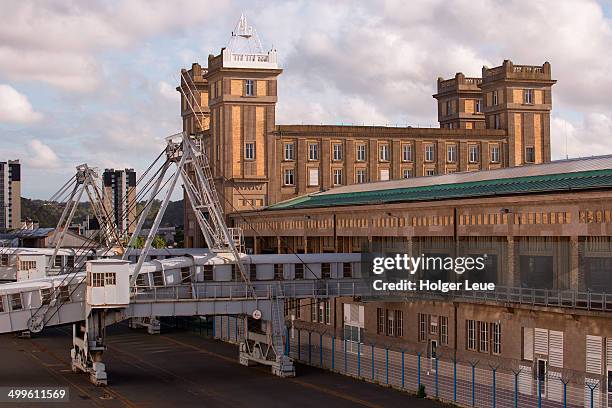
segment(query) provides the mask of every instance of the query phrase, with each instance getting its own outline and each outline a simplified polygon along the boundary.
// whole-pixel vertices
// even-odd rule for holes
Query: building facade
[[[435,279],[496,283],[496,291],[475,293],[403,292],[386,298],[366,299],[340,298],[328,301],[313,299],[299,301],[288,309],[288,314],[295,316],[295,327],[319,333],[334,333],[339,339],[346,338],[347,324],[362,328],[354,341],[451,361],[454,357],[467,366],[469,361],[479,361],[480,366],[523,369],[535,374],[570,377],[573,384],[594,381],[601,385],[598,392],[612,392],[604,383],[612,378],[612,206],[612,156],[570,160],[539,165],[345,187],[276,204],[264,210],[230,215],[235,224],[244,228],[248,248],[255,253],[389,252],[431,256],[488,256],[485,272],[467,272],[463,275],[439,274]],[[345,310],[352,305],[363,308],[359,321],[349,322]]]
[[[10,160],[6,162],[0,162],[0,230],[17,229],[21,227],[21,166],[18,160]]]
[[[277,63],[276,50],[264,51],[252,27],[243,16],[232,33],[229,45],[218,56],[210,55],[206,68],[195,62],[189,70],[182,70],[180,87],[183,131],[200,136],[207,151],[224,210],[226,214],[260,208],[302,195],[347,185],[415,177],[494,169],[550,161],[550,132],[551,88],[554,83],[549,62],[539,66],[514,65],[511,61],[504,61],[500,67],[482,69],[482,78],[467,78],[461,73],[448,80],[438,79],[436,98],[438,102],[439,129],[404,127],[310,125],[280,125],[276,123],[275,110],[277,99],[278,77],[282,72]],[[186,200],[185,212],[186,246],[203,246],[203,241]]]
[[[120,236],[133,233],[136,226],[136,216],[137,212],[136,205],[136,174],[134,169],[105,169],[103,176],[103,181],[102,198],[106,209],[111,215]]]

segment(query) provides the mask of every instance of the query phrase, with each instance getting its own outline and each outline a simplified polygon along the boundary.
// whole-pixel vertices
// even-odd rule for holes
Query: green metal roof
[[[299,197],[267,207],[268,210],[289,209],[297,209],[354,205],[378,204],[400,202],[425,201],[507,195],[592,189],[612,187],[612,169],[586,171],[499,179],[435,185],[413,187],[351,192],[335,194],[314,194]]]

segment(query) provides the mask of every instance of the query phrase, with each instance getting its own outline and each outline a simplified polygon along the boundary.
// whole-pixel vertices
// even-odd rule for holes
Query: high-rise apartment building
[[[106,169],[103,174],[103,198],[105,207],[107,211],[111,212],[111,217],[114,221],[120,236],[134,231],[136,224],[135,220],[136,214],[136,172],[132,169]]]
[[[7,162],[0,162],[0,230],[4,230],[20,228],[21,210],[21,166],[18,160],[10,160]]]

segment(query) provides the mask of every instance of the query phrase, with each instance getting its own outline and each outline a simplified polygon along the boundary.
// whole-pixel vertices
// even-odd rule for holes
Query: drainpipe
[[[454,257],[456,259],[458,252],[458,212],[457,207],[453,207],[453,221]],[[455,361],[457,357],[457,349],[458,327],[458,322],[457,311],[458,307],[456,301],[453,302],[454,337],[453,346],[454,344],[453,350]]]

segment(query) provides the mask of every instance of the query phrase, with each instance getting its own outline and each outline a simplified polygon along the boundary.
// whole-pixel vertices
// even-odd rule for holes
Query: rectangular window
[[[294,160],[294,144],[292,143],[285,143],[284,146],[284,160]]]
[[[246,96],[254,96],[254,81],[252,80],[246,80],[245,86]]]
[[[74,268],[75,266],[75,256],[71,255],[66,257],[66,266],[69,268]]]
[[[343,156],[342,148],[342,144],[336,143],[334,143],[333,146],[333,161],[341,161]]]
[[[377,308],[377,334],[384,334],[385,332],[385,312],[383,308]]]
[[[344,262],[343,265],[343,278],[352,278],[353,273],[352,264],[349,262]]]
[[[525,156],[525,162],[528,163],[534,163],[535,161],[535,152],[534,147],[526,147]]]
[[[533,104],[533,96],[534,90],[532,89],[525,89],[524,92],[524,103],[527,104]]]
[[[285,169],[284,172],[284,178],[283,176],[284,185],[291,186],[295,185],[294,184],[294,170],[292,169]]]
[[[383,144],[379,146],[379,161],[383,161],[384,162],[389,161],[389,145],[385,144]]]
[[[295,265],[295,279],[304,279],[304,264],[300,263],[296,264]]]
[[[430,318],[430,334],[433,335],[437,335],[438,333],[438,316],[436,315],[431,315]]]
[[[479,161],[479,149],[477,145],[470,145],[469,148],[469,162],[472,163],[478,163]]]
[[[364,144],[361,144],[357,145],[357,161],[358,161],[362,162],[366,160],[366,147]]]
[[[23,307],[22,302],[21,293],[15,293],[9,295],[11,310],[13,311],[22,310]]]
[[[446,103],[446,115],[448,115],[452,114],[452,102],[451,100],[447,100]]]
[[[54,265],[52,265],[56,268],[61,268],[62,264],[62,257],[58,255],[57,255],[54,260]]]
[[[501,354],[501,324],[499,323],[492,323],[491,325],[492,337],[492,353],[497,355]]]
[[[203,280],[206,281],[213,281],[214,279],[213,269],[213,265],[203,265],[203,270],[202,268],[203,274]],[[256,265],[252,264],[251,266],[251,268]]]
[[[493,100],[493,104],[494,106],[498,105],[498,91],[496,90],[494,91],[493,92],[492,98]]]
[[[156,286],[164,286],[164,281],[163,274],[161,271],[157,271],[152,273],[153,281],[153,285]]]
[[[44,305],[50,304],[52,295],[52,289],[48,288],[44,288],[46,289],[41,289],[40,293],[41,295],[41,304]]]
[[[428,315],[419,313],[418,315],[419,331],[418,340],[421,341],[425,341],[427,337],[426,338],[427,322],[427,316]]]
[[[333,181],[334,185],[342,185],[342,169],[334,169],[333,172]]]
[[[467,328],[466,326],[467,333],[466,338],[467,336],[467,342],[466,346],[468,350],[475,351],[476,351],[476,321],[474,320],[467,320]]]
[[[91,281],[92,287],[103,287],[104,285],[104,273],[96,272],[92,272],[91,275]]]
[[[284,279],[283,270],[283,264],[274,264],[274,280],[282,280]]]
[[[136,286],[139,287],[143,287],[147,286],[145,280],[145,274],[143,273],[139,273],[136,280]]]
[[[410,178],[412,177],[412,173],[411,169],[403,169],[403,178]]]
[[[316,143],[310,143],[309,146],[309,160],[318,160],[318,144]]]
[[[481,99],[477,99],[476,101],[475,99],[475,112],[477,113],[481,113],[482,111],[481,109],[482,101]]]
[[[412,145],[410,144],[406,144],[402,145],[402,159],[404,162],[408,162],[412,161]]]
[[[322,301],[317,304],[317,310],[318,314],[317,318],[319,323],[324,323],[324,315],[325,307],[324,303],[326,303]]]
[[[494,129],[500,129],[501,127],[500,116],[499,114],[495,114],[494,117]]]
[[[310,314],[311,322],[317,322],[317,316],[318,302],[316,302],[314,298],[312,300],[311,298],[310,311],[311,312]]]
[[[393,336],[394,332],[395,323],[394,320],[394,314],[392,310],[388,310],[384,311],[386,312],[386,335],[389,336]]]
[[[479,351],[484,353],[488,353],[489,351],[489,338],[488,323],[486,322],[478,322],[479,328]]]
[[[390,178],[389,169],[380,169],[380,173],[379,176],[380,181],[388,181]]]
[[[114,273],[106,273],[105,276],[105,285],[116,285],[116,274]]]
[[[395,317],[395,336],[398,337],[402,337],[403,335],[403,312],[400,310],[396,310],[394,311]]]
[[[442,344],[448,344],[448,317],[446,316],[440,316],[440,321],[439,319],[440,327],[440,340]]]
[[[321,269],[322,279],[330,279],[331,277],[331,264],[329,263],[322,263],[321,265]]]
[[[499,163],[500,159],[500,155],[499,146],[497,145],[493,145],[491,148],[491,162],[495,163]]]
[[[366,170],[364,169],[357,169],[356,172],[356,183],[360,184],[365,183],[367,182],[366,175]]]
[[[454,145],[448,145],[447,148],[447,162],[452,163],[456,162],[457,147],[453,144]]]
[[[317,168],[309,168],[308,173],[309,176],[308,181],[308,185],[311,186],[318,186],[319,184],[319,169]]]
[[[331,323],[331,311],[330,302],[331,301],[328,300],[324,301],[324,305],[325,311],[324,309],[325,315],[325,324],[330,325]]]
[[[426,176],[434,176],[435,174],[435,170],[433,169],[427,169],[426,172]]]
[[[253,143],[246,143],[245,146],[245,159],[248,160],[254,160],[255,158],[255,144]]]
[[[434,161],[434,146],[432,145],[426,145],[425,148],[425,161],[430,162]]]

